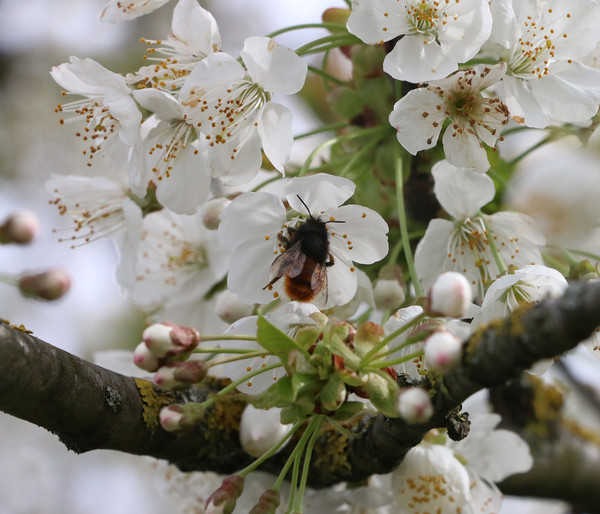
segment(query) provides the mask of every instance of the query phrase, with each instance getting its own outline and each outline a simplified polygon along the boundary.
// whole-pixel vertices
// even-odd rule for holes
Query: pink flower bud
[[[472,290],[468,281],[465,276],[459,273],[449,271],[439,275],[433,284],[429,291],[429,312],[435,315],[456,318],[460,318],[465,316],[469,305],[472,299]]]
[[[63,269],[58,268],[43,272],[23,275],[18,279],[18,286],[23,296],[51,301],[59,299],[69,291],[71,284],[71,280],[69,274]]]
[[[171,362],[160,367],[154,377],[155,383],[164,389],[171,390],[183,389],[194,383],[202,381],[206,376],[208,367],[204,361],[196,361],[175,362]]]
[[[238,475],[233,475],[224,479],[220,488],[215,491],[208,499],[206,503],[205,510],[205,514],[231,514],[235,507],[237,499],[242,494],[244,487],[244,478]]]
[[[241,444],[245,452],[254,457],[260,457],[283,438],[291,429],[291,425],[285,425],[280,422],[281,408],[262,409],[258,409],[248,403],[244,410],[240,422],[239,434]],[[278,451],[285,447],[284,443]]]
[[[161,359],[164,358],[168,359],[183,354],[191,352],[198,344],[200,340],[199,334],[193,327],[185,327],[169,322],[164,322],[151,325],[145,329],[142,335],[142,339],[152,354]]]
[[[159,415],[160,423],[164,430],[171,432],[177,432],[182,430],[188,426],[185,422],[185,415],[182,406],[178,404],[173,404],[162,408]]]
[[[249,512],[249,514],[275,514],[281,502],[279,492],[273,489],[267,489],[260,497],[258,502]]]
[[[426,422],[433,414],[434,410],[429,396],[425,390],[418,387],[411,387],[401,391],[398,397],[396,404],[400,417],[409,423],[413,424]]]
[[[220,223],[220,217],[221,213],[226,206],[232,202],[223,196],[219,198],[214,198],[207,202],[202,213],[202,221],[205,227],[211,230],[217,230]]]
[[[133,360],[135,365],[144,370],[149,371],[155,371],[160,367],[160,362],[158,358],[150,352],[148,348],[144,342],[140,342],[134,351]]]
[[[8,243],[25,244],[30,242],[35,236],[39,229],[39,219],[30,211],[23,209],[16,211],[7,217],[3,224],[0,227],[0,243]]]
[[[227,323],[233,323],[241,318],[251,316],[253,311],[253,305],[246,304],[241,302],[236,294],[231,292],[228,290],[223,290],[216,298],[215,309],[218,316]]]
[[[427,368],[442,372],[446,371],[453,367],[460,359],[462,355],[462,342],[450,332],[446,330],[441,330],[435,332],[425,340],[425,363]]]

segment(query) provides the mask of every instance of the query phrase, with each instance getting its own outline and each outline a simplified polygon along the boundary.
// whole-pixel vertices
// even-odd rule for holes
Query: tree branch
[[[184,393],[176,395],[155,389],[150,382],[123,376],[82,360],[52,346],[17,328],[1,323],[0,328],[0,410],[42,426],[55,433],[67,447],[77,452],[99,449],[110,449],[167,459],[184,470],[211,470],[229,474],[252,461],[240,447],[238,435],[239,418],[246,403],[242,394],[225,396],[208,409],[203,423],[180,437],[166,432],[158,425],[158,412],[162,406],[173,402],[200,401],[226,385],[226,380],[208,380]],[[351,439],[327,426],[319,437],[309,477],[313,486],[323,487],[342,481],[360,481],[375,473],[389,472],[400,462],[408,450],[418,443],[431,428],[447,427],[458,439],[464,426],[459,416],[460,402],[480,389],[504,384],[540,359],[554,356],[574,347],[580,341],[588,337],[600,322],[600,283],[577,283],[570,286],[562,297],[519,309],[509,319],[495,323],[473,335],[466,343],[462,362],[444,376],[429,375],[424,383],[433,397],[436,413],[432,419],[422,425],[409,425],[399,419],[365,415],[347,427],[358,436]],[[285,451],[266,462],[262,470],[277,471],[288,455]],[[595,470],[600,470],[600,456],[587,461]],[[594,473],[592,478],[600,491],[600,473]]]

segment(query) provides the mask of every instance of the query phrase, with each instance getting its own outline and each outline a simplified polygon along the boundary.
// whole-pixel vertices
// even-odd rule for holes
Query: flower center
[[[256,124],[256,119],[264,106],[270,99],[270,95],[254,82],[246,78],[233,83],[229,88],[224,91],[220,88],[214,88],[207,92],[198,100],[194,99],[194,91],[189,92],[192,99],[184,104],[199,109],[201,119],[196,125],[204,134],[211,147],[217,144],[224,144],[236,137],[239,146],[251,135]]]
[[[554,27],[561,20],[554,15],[553,19],[547,19],[547,23],[541,23],[539,18],[535,20],[527,19],[523,22],[522,33],[507,59],[508,72],[523,79],[540,78],[548,74],[550,64],[555,59],[556,41],[568,37],[567,33],[556,31]],[[546,19],[552,15],[552,10],[548,9]],[[571,17],[571,13],[564,13],[567,18]]]
[[[445,13],[439,11],[438,2],[430,2],[426,0],[420,0],[406,5],[406,12],[409,23],[413,25],[412,31],[416,33],[437,35],[436,32],[437,27],[440,21],[440,17],[445,17]]]

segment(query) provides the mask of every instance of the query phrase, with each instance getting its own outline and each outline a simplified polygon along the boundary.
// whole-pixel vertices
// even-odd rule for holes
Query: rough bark
[[[237,427],[245,402],[243,395],[227,395],[208,410],[204,421],[193,430],[178,436],[166,432],[158,425],[158,412],[162,406],[175,401],[199,401],[225,385],[227,381],[209,380],[185,393],[176,395],[158,390],[146,381],[123,376],[77,358],[38,339],[24,330],[0,323],[0,410],[39,425],[55,433],[67,447],[77,452],[99,449],[110,449],[167,459],[184,470],[212,470],[224,473],[231,473],[252,461],[239,446]],[[468,425],[460,415],[460,403],[479,389],[506,384],[539,359],[559,355],[589,336],[600,322],[600,283],[571,284],[563,297],[520,309],[504,322],[495,323],[471,337],[466,343],[462,362],[444,376],[429,376],[425,383],[433,397],[436,413],[430,421],[421,425],[409,425],[401,420],[375,416],[364,416],[348,427],[359,435],[350,439],[328,427],[319,436],[310,474],[311,486],[322,487],[342,481],[360,481],[372,474],[388,472],[400,462],[408,450],[419,443],[425,433],[433,427],[447,427],[458,438]],[[530,482],[506,483],[507,490],[521,494],[545,494],[544,473],[558,471],[544,464],[544,449],[560,444],[572,462],[583,461],[588,474],[588,486],[600,491],[600,455],[586,456],[587,441],[583,438],[569,446],[534,436],[532,444],[540,463],[529,476]],[[288,454],[284,452],[267,462],[263,469],[277,471]]]

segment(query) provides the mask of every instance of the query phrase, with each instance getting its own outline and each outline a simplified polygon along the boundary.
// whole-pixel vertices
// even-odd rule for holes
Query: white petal
[[[226,246],[236,246],[243,242],[249,241],[256,244],[267,237],[271,238],[276,236],[286,219],[286,210],[281,201],[277,196],[264,192],[248,192],[239,196],[226,206],[220,216],[221,220],[218,230],[219,243]],[[277,241],[272,241],[271,252],[277,243]],[[274,257],[269,255],[269,267]]]
[[[207,152],[209,172],[212,177],[217,178],[225,185],[231,186],[235,186],[247,183],[257,175],[260,169],[262,163],[261,142],[258,132],[255,129],[247,140],[239,147],[236,140],[232,140],[224,144],[220,144],[210,148]]]
[[[487,152],[480,142],[476,134],[468,124],[459,131],[454,131],[451,125],[446,128],[442,139],[444,152],[449,163],[458,167],[471,168],[478,172],[486,172],[490,166],[487,156]]]
[[[250,304],[255,303],[268,303],[273,300],[273,292],[267,289],[262,289],[270,282],[270,267],[275,257],[273,251],[273,245],[266,242],[263,237],[263,242],[256,242],[252,240],[247,240],[237,246],[230,260],[230,268],[227,283],[230,290],[238,295],[240,301]],[[276,283],[278,287],[283,280],[283,278]]]
[[[389,117],[389,122],[397,130],[397,138],[401,145],[413,155],[422,150],[435,147],[446,115],[443,108],[444,103],[436,93],[426,88],[420,88],[411,91],[396,103]]]
[[[158,201],[164,206],[179,214],[194,214],[198,208],[209,196],[210,179],[206,172],[206,165],[202,158],[195,154],[195,148],[191,145],[181,150],[174,164],[174,168],[170,176],[155,182],[157,187],[156,194]]]
[[[578,123],[586,121],[596,114],[600,100],[600,70],[593,69],[574,61],[570,63],[558,63],[554,66],[550,66],[548,75],[538,80],[530,80],[532,92],[536,100],[548,115],[555,120],[565,122]]]
[[[200,57],[202,57],[219,50],[221,46],[221,40],[216,21],[211,13],[201,7],[196,0],[180,0],[173,11],[172,29],[175,39],[189,46],[192,51]]]
[[[292,113],[288,108],[276,103],[269,102],[264,108],[258,126],[258,130],[262,141],[262,145],[265,155],[277,170],[284,174],[283,164],[289,160],[293,143],[292,120]]]
[[[357,290],[357,273],[351,262],[345,260],[343,255],[336,254],[335,249],[331,247],[331,252],[334,256],[335,262],[333,266],[327,267],[328,295],[326,305],[319,307],[324,308],[330,308],[334,306],[345,305],[353,298]]]
[[[144,108],[156,114],[158,118],[164,121],[177,120],[183,119],[183,112],[181,106],[174,96],[154,88],[145,88],[147,89],[134,90],[133,95],[136,101]]]
[[[451,450],[438,444],[430,444],[422,443],[409,451],[400,465],[392,474],[392,486],[394,491],[396,507],[402,510],[407,504],[426,505],[429,512],[456,512],[457,507],[461,507],[470,499],[469,490],[470,481],[466,469],[454,456]],[[436,485],[443,480],[444,488]]]
[[[465,219],[476,214],[479,209],[488,203],[494,198],[495,192],[493,181],[487,176],[468,169],[455,167],[446,161],[440,161],[433,166],[432,171],[435,182],[434,191],[442,207],[456,219]]]
[[[246,39],[244,47],[240,53],[251,77],[256,82],[266,91],[289,95],[296,93],[302,89],[307,73],[307,65],[306,61],[289,48],[280,45],[270,38],[256,36]]]
[[[516,434],[507,430],[494,428],[499,421],[499,416],[492,414],[474,414],[471,419],[471,431],[465,440],[450,444],[453,451],[467,459],[467,465],[469,469],[474,471],[489,481],[498,482],[513,474],[526,472],[531,468],[533,461],[528,446],[524,440]]]
[[[458,69],[458,61],[446,55],[438,43],[430,38],[420,35],[406,36],[397,42],[393,50],[388,54],[384,60],[383,68],[386,73],[397,79],[414,83],[443,78]]]
[[[69,63],[64,63],[58,66],[53,67],[50,73],[54,80],[69,93],[85,96],[92,96],[103,95],[112,90],[118,91],[124,94],[129,94],[129,89],[126,84],[124,77],[109,70],[90,58],[80,59],[71,55]]]
[[[447,220],[439,219],[431,220],[423,237],[420,241],[415,252],[415,267],[419,278],[422,282],[424,290],[428,290],[436,277],[440,272],[445,270],[444,266],[448,248],[449,239],[454,230],[453,223]]]
[[[532,128],[543,128],[549,125],[552,121],[537,101],[534,94],[528,86],[528,82],[508,75],[501,80],[500,95],[502,100],[507,106],[512,117],[519,123],[523,123]]]
[[[299,196],[309,209],[315,215],[326,210],[338,207],[353,195],[356,186],[351,180],[333,175],[321,173],[305,177],[296,177],[291,179],[286,186],[286,198],[293,209],[300,213],[306,213],[306,208],[298,198]]]
[[[384,258],[388,251],[388,241],[386,235],[389,229],[384,219],[376,212],[368,208],[357,205],[346,205],[327,212],[337,220],[344,221],[343,224],[328,223],[329,238],[331,243],[347,256],[347,260],[364,264],[370,264]]]
[[[409,25],[407,16],[402,11],[404,6],[400,5],[394,0],[353,0],[352,5],[352,11],[348,19],[347,24],[348,31],[358,37],[364,42],[368,44],[377,44],[383,41],[388,41],[400,35],[405,34],[411,29],[411,25]]]

